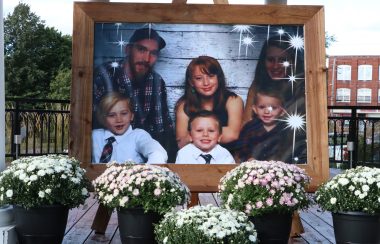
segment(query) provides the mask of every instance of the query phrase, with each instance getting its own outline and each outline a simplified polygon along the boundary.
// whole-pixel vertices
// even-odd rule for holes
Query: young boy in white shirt
[[[218,144],[222,135],[222,127],[216,114],[210,111],[203,110],[193,114],[190,118],[188,124],[188,129],[191,140],[192,141],[177,152],[176,164],[231,164],[235,163],[234,159],[228,150]]]
[[[122,163],[128,160],[131,160],[137,163],[142,163],[155,164],[166,163],[168,157],[165,149],[144,130],[140,129],[133,129],[130,124],[134,117],[132,104],[130,98],[124,96],[118,93],[112,92],[105,96],[99,103],[96,115],[98,120],[103,125],[104,129],[96,129],[92,131],[92,162],[97,163],[106,163],[112,161]]]

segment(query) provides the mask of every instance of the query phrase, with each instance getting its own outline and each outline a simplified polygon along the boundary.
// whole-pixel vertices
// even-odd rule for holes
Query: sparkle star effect
[[[119,46],[120,46],[120,55],[124,54],[123,53],[123,50],[124,46],[125,46],[129,43],[124,40],[123,39],[123,35],[121,34],[120,40],[116,42],[110,42]]]
[[[300,50],[304,49],[304,38],[298,34],[298,29],[296,35],[289,35],[288,33],[289,39],[289,41],[285,41],[289,43],[289,48],[293,48],[295,50],[295,54],[294,67],[296,71],[297,58],[298,50]]]
[[[290,113],[290,114],[286,111],[285,110],[286,116],[285,114],[285,119],[277,119],[286,123],[286,128],[289,128],[293,130],[293,137],[292,154],[292,158],[294,158],[295,140],[296,131],[301,130],[305,131],[305,126],[306,124],[305,119],[305,115],[297,114],[297,108],[295,112],[296,113]]]
[[[149,35],[150,37],[150,33],[153,28],[153,26],[156,24],[151,23],[147,23],[143,25],[143,27],[148,26],[149,31]]]
[[[300,80],[304,79],[301,77],[297,77],[297,76],[293,74],[293,69],[291,72],[291,75],[288,76],[288,81],[291,85],[292,89],[292,95],[294,91],[294,83],[298,81],[296,80]]]
[[[232,31],[239,32],[239,46],[238,55],[240,58],[241,47],[243,36],[244,33],[248,33],[252,34],[250,30],[251,26],[249,25],[234,25]]]
[[[256,41],[255,41],[253,35],[252,37],[248,36],[244,37],[242,40],[242,44],[246,46],[245,52],[245,56],[247,57],[248,51],[248,47],[251,46],[253,47],[255,42],[258,42]]]
[[[115,60],[112,62],[110,63],[112,64],[110,64],[113,69],[113,76],[115,73],[116,68],[120,67],[119,66],[119,63]]]
[[[122,27],[122,23],[115,23],[114,25],[116,26],[117,34],[118,36],[118,32],[121,25]]]
[[[282,40],[282,35],[285,34],[285,30],[281,28],[280,27],[277,31],[277,33],[280,37],[280,43]]]

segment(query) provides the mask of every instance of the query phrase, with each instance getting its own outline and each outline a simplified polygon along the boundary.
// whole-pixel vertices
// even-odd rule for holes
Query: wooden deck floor
[[[121,243],[119,235],[117,219],[115,211],[112,216],[105,235],[96,235],[90,228],[98,206],[97,200],[90,197],[87,201],[85,205],[71,210],[69,216],[66,232],[63,243],[65,244],[88,243],[102,243],[117,244]],[[295,243],[293,244],[310,243],[335,243],[331,214],[327,212],[323,212],[316,206],[312,206],[306,211],[302,211],[300,214],[305,232],[299,237],[290,239],[288,244]],[[217,199],[214,194],[203,193],[199,197],[200,199],[199,204],[203,205],[210,204],[217,205]]]

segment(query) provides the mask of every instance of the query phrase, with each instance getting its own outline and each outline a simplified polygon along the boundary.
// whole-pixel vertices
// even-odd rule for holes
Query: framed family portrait
[[[176,155],[176,133],[156,135],[155,131],[167,130],[169,121],[175,132],[177,103],[185,95],[188,66],[196,59],[216,60],[223,72],[226,89],[240,97],[246,108],[242,119],[249,118],[256,123],[264,123],[265,117],[261,118],[258,111],[261,107],[274,115],[278,106],[272,104],[260,105],[257,101],[267,96],[277,103],[282,109],[275,119],[282,127],[270,136],[273,140],[266,143],[255,144],[255,154],[268,160],[274,159],[297,165],[305,169],[312,179],[310,191],[326,180],[329,174],[327,131],[327,120],[324,24],[324,8],[319,6],[249,5],[201,4],[100,3],[90,2],[74,2],[74,13],[70,141],[69,154],[81,160],[91,180],[99,175],[106,167],[102,160],[103,145],[99,146],[94,135],[97,130],[108,131],[107,122],[100,114],[112,116],[111,107],[105,105],[105,98],[121,94],[130,97],[134,116],[130,123],[135,127],[144,129],[163,146],[170,156],[166,166],[178,173],[194,192],[216,192],[220,177],[237,165],[218,164],[210,165],[176,164],[170,154]],[[161,86],[152,85],[147,92],[141,94],[130,88],[138,85],[135,80],[127,76],[128,72],[139,78],[140,71],[145,74],[150,72],[152,83],[159,79]],[[163,105],[150,105],[159,100],[164,100]],[[280,138],[281,143],[272,143]],[[147,115],[151,108],[153,115]],[[250,146],[243,141],[242,146]],[[148,120],[154,121],[147,125]]]

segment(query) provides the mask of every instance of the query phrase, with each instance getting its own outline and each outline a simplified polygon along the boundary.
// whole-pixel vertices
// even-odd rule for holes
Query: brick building
[[[328,63],[328,78],[327,76],[328,84],[328,106],[380,106],[380,67],[380,56],[330,56]],[[366,116],[380,116],[380,107],[379,110],[372,110],[370,112],[363,109],[357,112],[368,115]],[[338,111],[334,111],[336,114]]]

